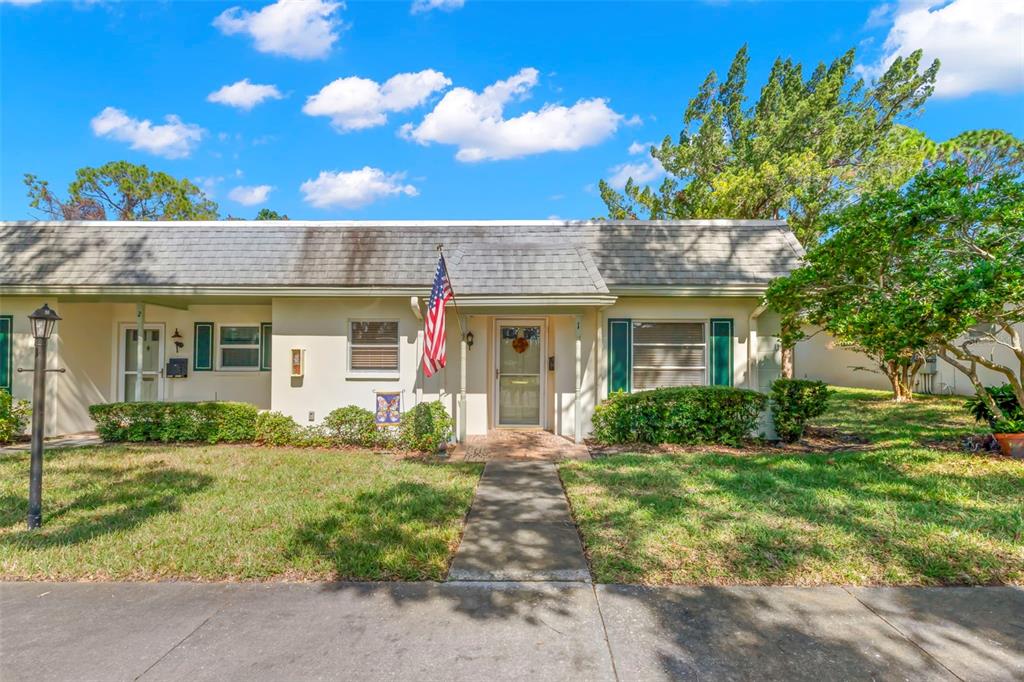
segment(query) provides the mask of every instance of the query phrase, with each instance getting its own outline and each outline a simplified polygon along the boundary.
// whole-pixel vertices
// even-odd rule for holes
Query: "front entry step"
[[[486,464],[468,519],[462,542],[456,554],[448,577],[448,581],[557,581],[590,582],[590,573],[577,530],[554,465],[543,461],[491,461]]]

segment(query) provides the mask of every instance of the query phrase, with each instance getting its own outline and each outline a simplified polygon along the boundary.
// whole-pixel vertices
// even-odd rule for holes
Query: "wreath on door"
[[[528,340],[524,336],[522,331],[519,331],[516,337],[511,344],[514,351],[519,354],[524,353],[530,345]]]

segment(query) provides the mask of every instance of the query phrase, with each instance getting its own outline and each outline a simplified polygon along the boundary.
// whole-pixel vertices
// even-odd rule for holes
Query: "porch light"
[[[43,306],[32,313],[28,316],[31,322],[33,339],[47,341],[50,337],[55,325],[61,318],[58,314],[44,303]]]
[[[465,338],[467,349],[471,349],[474,343],[474,334],[470,331],[465,334]]]

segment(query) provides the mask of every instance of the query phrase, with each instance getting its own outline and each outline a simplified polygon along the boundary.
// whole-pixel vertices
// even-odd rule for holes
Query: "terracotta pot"
[[[1003,454],[1018,459],[1024,459],[1024,433],[997,433],[993,435],[999,444]]]

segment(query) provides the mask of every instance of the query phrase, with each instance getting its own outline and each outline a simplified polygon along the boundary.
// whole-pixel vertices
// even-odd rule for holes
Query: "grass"
[[[979,431],[962,407],[963,398],[924,396],[912,404],[893,404],[884,392],[838,388],[831,411],[816,424],[868,438],[869,447],[825,454],[803,454],[752,450],[746,454],[706,452],[672,455],[623,454],[588,462],[566,462],[559,466],[597,581],[654,584],[895,584],[1024,584],[1024,462],[958,452],[957,439]]]
[[[140,446],[136,445],[48,451],[45,459],[43,497],[44,526],[40,531],[26,531],[28,455],[22,454],[0,456],[0,570],[4,579],[90,580],[311,580],[315,579],[402,580],[443,579],[458,543],[480,471],[479,465],[433,464],[378,454],[227,446]]]

